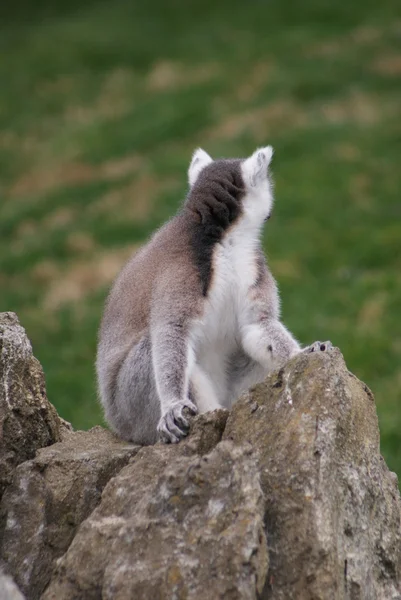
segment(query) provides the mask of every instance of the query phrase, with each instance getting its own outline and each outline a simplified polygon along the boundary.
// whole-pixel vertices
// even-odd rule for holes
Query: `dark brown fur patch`
[[[189,230],[190,234],[190,244],[194,260],[199,273],[203,295],[206,296],[212,277],[212,256],[215,245],[221,241],[225,233],[229,228],[239,217],[242,211],[242,205],[241,200],[245,193],[244,184],[242,177],[240,160],[218,160],[205,167],[201,172],[197,180],[189,193],[183,210],[190,218]]]

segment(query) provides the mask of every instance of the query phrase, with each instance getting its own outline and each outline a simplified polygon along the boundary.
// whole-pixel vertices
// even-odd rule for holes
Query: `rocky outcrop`
[[[102,491],[107,482],[126,465],[131,457],[135,455],[139,448],[122,442],[109,432],[98,427],[86,432],[71,433],[64,442],[39,450],[35,458],[19,465],[15,472],[13,481],[4,494],[0,509],[1,557],[7,564],[21,590],[30,598],[39,598],[49,581],[55,562],[68,548],[80,523],[87,518],[99,503]]]
[[[111,481],[104,492],[101,504],[81,528],[67,553],[59,563],[55,576],[43,599],[96,599],[151,598],[155,600],[173,598],[199,599],[206,598],[252,599],[262,590],[268,567],[267,548],[263,525],[264,503],[257,470],[251,452],[224,441],[203,457],[198,455],[186,456],[177,451],[173,460],[170,452],[159,446],[142,450],[130,465]]]
[[[340,352],[335,350],[326,354],[301,354],[246,395],[233,408],[223,437],[240,445],[246,442],[258,451],[262,490],[266,501],[266,525],[269,549],[270,569],[262,597],[278,600],[319,598],[330,599],[400,599],[401,559],[400,501],[396,475],[389,471],[379,452],[379,431],[374,399],[369,389],[348,371]]]
[[[42,367],[32,353],[32,348],[24,330],[19,323],[17,316],[13,312],[0,313],[0,498],[8,484],[11,482],[14,470],[18,464],[35,456],[36,450],[60,440],[62,431],[63,425],[54,408],[47,399],[44,377]]]
[[[0,506],[0,554],[26,598],[50,600],[157,599],[362,600],[401,600],[401,502],[395,474],[390,473],[380,455],[377,417],[372,393],[348,371],[339,350],[325,353],[301,354],[238,400],[231,412],[220,410],[194,418],[189,436],[177,445],[162,445],[140,448],[117,440],[112,434],[98,427],[88,432],[63,433],[63,441],[35,451],[25,458],[16,445],[6,480],[8,484]],[[0,381],[0,389],[7,389],[8,415],[13,415],[14,395],[23,403],[21,387],[2,366],[2,377],[7,374],[6,386]],[[28,377],[23,380],[26,389],[33,390]],[[39,431],[44,421],[37,418]]]
[[[229,442],[217,443],[222,431],[217,422],[227,416],[220,410],[216,415],[198,417],[195,427],[200,433],[204,427],[217,427],[214,443],[201,447],[196,441],[197,435],[175,446],[158,445],[141,449],[132,462],[106,486],[101,504],[80,529],[66,555],[59,561],[56,575],[43,598],[49,599],[86,598],[150,598],[154,599],[175,598],[199,599],[204,598],[253,598],[262,590],[268,567],[267,549],[263,525],[264,505],[256,464],[250,447],[239,447]]]

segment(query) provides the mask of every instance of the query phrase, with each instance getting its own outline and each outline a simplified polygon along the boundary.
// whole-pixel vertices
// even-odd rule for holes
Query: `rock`
[[[396,476],[388,470],[379,452],[379,432],[374,399],[369,389],[349,372],[339,351],[329,353],[301,354],[244,396],[234,407],[227,423],[223,438],[241,445],[246,442],[258,451],[261,483],[266,502],[266,522],[270,567],[262,598],[278,600],[298,599],[358,599],[381,600],[400,599],[401,558],[400,499]]]
[[[11,577],[3,572],[3,571],[0,567],[0,600],[24,600],[24,596],[21,593]]]
[[[113,434],[99,427],[87,432],[75,432],[58,416],[46,397],[43,374],[22,328],[13,313],[0,314],[0,493],[6,488],[0,503],[0,600],[22,599],[8,572],[30,600],[122,600],[128,598],[162,600],[401,600],[401,502],[396,476],[389,471],[380,455],[378,422],[373,396],[366,386],[349,373],[340,352],[301,354],[242,397],[229,413],[223,409],[194,418],[189,436],[178,444],[139,447],[117,440]],[[2,560],[7,574],[1,573]]]
[[[191,437],[178,445],[145,447],[106,487],[100,505],[80,528],[68,551],[58,564],[56,573],[43,599],[90,599],[118,600],[127,598],[160,600],[169,598],[182,599],[255,599],[262,590],[268,566],[266,542],[263,527],[264,504],[255,462],[250,448],[236,447],[230,442],[220,443],[201,457]],[[197,418],[197,424],[201,427],[204,416]]]
[[[100,501],[102,491],[107,482],[135,455],[139,448],[121,441],[108,431],[97,427],[87,432],[71,433],[64,441],[38,451],[36,457],[19,465],[16,470],[13,482],[4,493],[0,509],[0,529],[3,533],[0,548],[0,554],[23,592],[31,599],[39,598],[49,581],[55,562],[68,548],[80,523],[87,518]]]
[[[31,345],[15,314],[10,312],[0,313],[0,499],[6,487],[12,480],[13,472],[17,465],[26,460],[33,458],[37,449],[54,443],[61,439],[61,429],[60,420],[55,409],[47,399],[44,377],[42,367],[33,355]]]

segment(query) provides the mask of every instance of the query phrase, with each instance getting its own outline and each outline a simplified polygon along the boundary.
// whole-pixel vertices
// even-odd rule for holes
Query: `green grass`
[[[111,279],[129,253],[178,208],[186,192],[186,171],[191,152],[200,144],[215,156],[248,156],[261,143],[275,146],[276,207],[264,237],[269,260],[282,292],[284,321],[300,340],[330,339],[343,350],[349,368],[368,384],[375,394],[380,419],[382,450],[391,468],[401,474],[401,251],[401,169],[401,18],[396,0],[376,3],[359,0],[344,4],[311,0],[284,3],[279,0],[164,2],[142,4],[119,0],[112,2],[40,2],[2,8],[0,40],[0,310],[16,310],[46,371],[49,398],[63,416],[81,429],[103,421],[96,399],[93,361],[102,306]]]

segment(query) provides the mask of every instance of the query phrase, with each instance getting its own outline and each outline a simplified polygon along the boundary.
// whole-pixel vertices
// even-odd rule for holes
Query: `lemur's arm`
[[[245,313],[241,329],[243,348],[248,355],[268,370],[277,369],[299,352],[327,351],[332,348],[331,342],[316,342],[303,349],[297,341],[281,322],[279,312],[279,298],[276,284],[265,263],[263,255],[261,255],[258,266],[259,272],[256,283],[249,291],[248,296],[249,304]]]
[[[263,254],[261,250],[257,260],[258,274],[255,284],[248,290],[247,306],[243,316],[241,331],[243,348],[250,357],[269,371],[282,365],[290,358],[301,350],[300,345],[280,321],[278,292],[276,283],[266,265]]]
[[[245,324],[242,330],[242,342],[245,352],[254,360],[270,371],[282,366],[286,361],[299,352],[301,349],[298,343],[279,320],[260,317],[253,323]]]
[[[177,442],[187,434],[189,424],[183,412],[185,407],[194,415],[198,409],[188,397],[190,377],[194,362],[194,354],[190,336],[190,326],[195,308],[191,296],[184,298],[185,290],[189,287],[177,285],[177,295],[171,294],[165,294],[159,288],[158,299],[152,306],[151,321],[151,335],[153,367],[157,391],[159,397],[161,410],[161,417],[157,428],[161,439],[166,442]],[[171,289],[171,279],[168,283]]]
[[[161,321],[154,328],[152,332],[152,358],[156,385],[161,407],[161,416],[158,426],[158,430],[163,441],[172,442],[178,442],[187,432],[189,424],[183,413],[183,408],[188,408],[191,413],[195,414],[197,410],[196,406],[188,399],[188,394],[190,374],[194,361],[194,357],[191,345],[185,334],[185,329],[178,319],[167,322]]]

